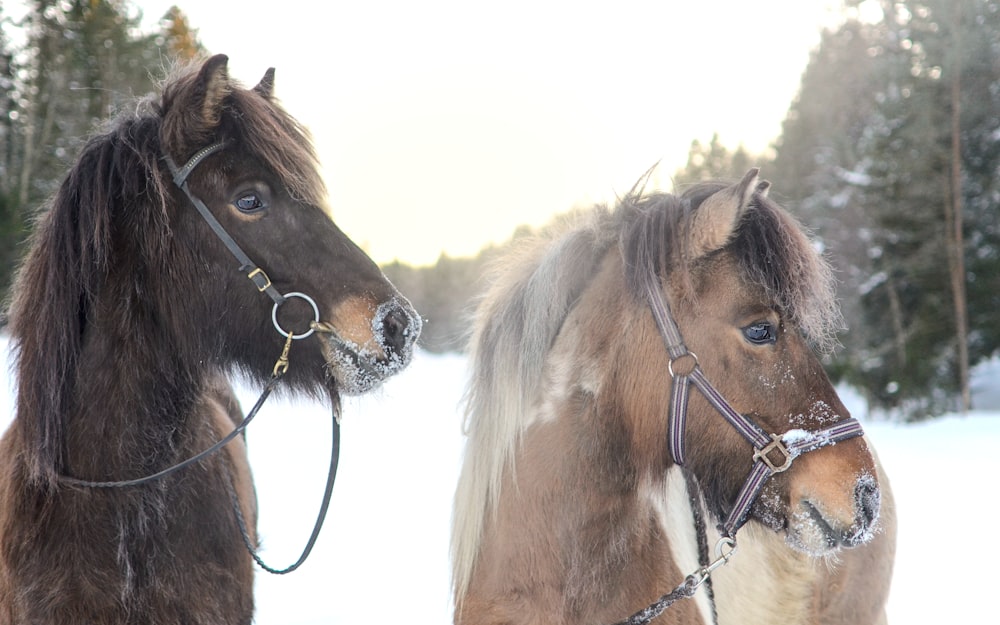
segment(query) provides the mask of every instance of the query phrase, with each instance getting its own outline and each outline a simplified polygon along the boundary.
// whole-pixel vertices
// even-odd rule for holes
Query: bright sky
[[[766,150],[778,133],[822,26],[836,22],[840,3],[834,0],[592,1],[511,0],[484,2],[469,0],[388,0],[380,2],[293,0],[233,3],[216,0],[138,0],[147,18],[156,20],[174,3],[186,13],[208,50],[229,55],[231,75],[252,86],[270,65],[276,68],[276,90],[288,111],[312,130],[322,162],[337,223],[379,263],[398,259],[413,264],[432,264],[442,252],[455,256],[473,255],[488,243],[505,241],[519,224],[538,225],[582,202],[604,201],[627,189],[653,164],[660,161],[660,185],[669,189],[669,176],[684,163],[692,139],[708,142],[715,131],[730,148],[742,144],[754,153]]]

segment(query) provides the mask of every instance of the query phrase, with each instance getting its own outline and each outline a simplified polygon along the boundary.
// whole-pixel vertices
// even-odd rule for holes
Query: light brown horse
[[[467,397],[467,448],[455,500],[453,544],[455,624],[596,625],[618,623],[654,603],[715,558],[707,550],[723,532],[735,535],[737,549],[720,568],[687,599],[677,600],[652,622],[682,624],[882,624],[894,553],[894,509],[886,478],[857,422],[850,418],[812,349],[831,347],[839,322],[830,271],[795,220],[766,196],[768,186],[753,169],[738,185],[702,184],[681,195],[630,193],[612,211],[599,206],[553,236],[530,243],[499,264],[493,284],[479,305],[471,348],[472,375]],[[766,479],[739,514],[748,474],[767,465],[733,422],[776,441],[785,457],[764,453],[779,468],[762,470]],[[709,381],[689,397],[685,410],[672,408],[680,380],[698,378]],[[688,415],[678,437],[669,431],[678,411]],[[690,490],[675,457],[682,444]],[[853,433],[836,443],[827,433],[846,427]],[[815,443],[806,454],[791,449],[806,438]],[[653,312],[659,300],[667,318],[663,325]],[[679,336],[671,341],[663,326],[673,323]]]
[[[148,99],[88,142],[38,224],[15,286],[9,328],[16,356],[17,414],[0,445],[0,625],[109,624],[248,624],[252,621],[254,563],[239,528],[237,509],[246,521],[247,540],[253,548],[256,500],[242,437],[199,462],[142,484],[120,484],[164,471],[206,449],[231,432],[242,415],[225,377],[234,369],[255,381],[331,398],[368,391],[409,363],[421,320],[373,262],[332,223],[312,144],[305,130],[279,106],[273,95],[273,69],[251,90],[229,78],[225,55],[180,71],[166,83],[161,96]],[[287,372],[279,378],[279,356],[290,347]]]

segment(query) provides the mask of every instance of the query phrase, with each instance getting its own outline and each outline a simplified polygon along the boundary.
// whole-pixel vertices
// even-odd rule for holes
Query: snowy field
[[[310,559],[297,571],[283,577],[257,573],[258,625],[341,625],[399,620],[417,624],[442,625],[451,622],[448,549],[451,498],[461,457],[460,401],[465,379],[465,358],[419,353],[411,367],[368,398],[345,400],[340,469],[327,523]],[[995,606],[998,576],[991,561],[995,546],[986,532],[1000,516],[1000,363],[976,371],[975,398],[981,410],[966,417],[949,416],[912,427],[865,420],[863,404],[847,392],[844,401],[865,424],[889,473],[899,507],[899,544],[889,611],[890,624],[1000,623]],[[294,561],[307,538],[320,502],[329,454],[329,409],[324,405],[271,401],[249,428],[248,439],[261,508],[259,527],[264,544],[263,557],[270,565],[282,567]],[[5,427],[13,409],[6,358],[1,358],[0,374],[7,382],[0,391],[0,428]],[[253,403],[256,393],[240,393],[245,407]],[[6,337],[0,337],[0,354],[6,354]]]

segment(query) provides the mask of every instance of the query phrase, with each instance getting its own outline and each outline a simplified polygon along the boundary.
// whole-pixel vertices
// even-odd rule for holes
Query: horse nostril
[[[388,357],[401,355],[405,353],[415,337],[411,331],[411,317],[404,309],[397,305],[388,310],[382,319],[382,343]]]
[[[871,479],[862,478],[858,482],[855,489],[855,498],[857,519],[859,524],[863,527],[868,528],[872,527],[879,515],[880,507],[880,492],[877,484]]]

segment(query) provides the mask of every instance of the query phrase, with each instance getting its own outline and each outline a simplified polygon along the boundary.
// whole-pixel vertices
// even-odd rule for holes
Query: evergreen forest
[[[845,0],[843,23],[823,32],[785,117],[781,133],[767,154],[749,154],[742,147],[728,148],[723,137],[691,141],[686,165],[670,175],[676,188],[700,180],[739,178],[749,166],[760,166],[773,185],[774,197],[811,228],[837,271],[840,300],[848,329],[840,338],[842,347],[825,359],[830,377],[859,389],[873,406],[912,419],[970,407],[970,369],[1000,354],[1000,0],[870,0],[882,9],[878,19],[857,17],[860,0]],[[140,28],[142,13],[128,0],[27,0],[28,12],[14,20],[0,2],[0,295],[5,299],[35,212],[53,192],[87,136],[134,98],[149,92],[170,64],[206,54],[194,27],[178,7],[161,16],[153,32]],[[431,352],[461,351],[485,267],[509,243],[484,249],[475,258],[440,257],[434,265],[417,267],[395,262],[382,269],[427,319],[421,345]],[[539,234],[524,226],[511,239]]]

